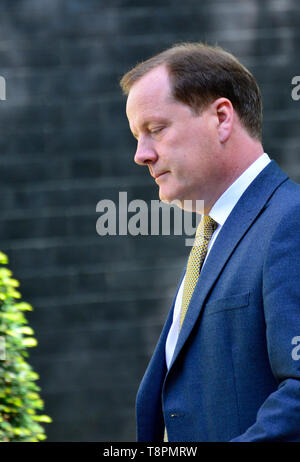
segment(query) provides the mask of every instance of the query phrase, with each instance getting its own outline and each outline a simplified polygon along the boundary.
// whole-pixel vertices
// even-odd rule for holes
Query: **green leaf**
[[[9,282],[10,285],[14,287],[19,287],[20,285],[19,281],[18,281],[15,279],[10,279]]]
[[[33,347],[37,346],[37,340],[35,338],[31,337],[27,338],[26,338],[22,340],[22,344],[27,347]]]
[[[33,310],[32,306],[28,303],[24,302],[19,302],[21,303],[17,303],[13,306],[18,310],[23,311],[31,311]]]
[[[16,328],[16,332],[23,334],[31,335],[35,334],[34,333],[33,329],[28,326],[23,326],[21,327],[17,329]]]
[[[33,420],[40,422],[51,423],[52,421],[52,420],[49,416],[45,415],[35,415],[37,416],[33,416]]]
[[[39,397],[38,393],[32,392],[30,392],[26,395],[30,400],[34,400],[39,399]]]
[[[3,318],[10,321],[23,322],[21,323],[25,322],[25,319],[22,313],[17,312],[15,313],[2,313],[1,316]]]
[[[13,289],[11,289],[9,288],[7,292],[9,296],[14,297],[12,298],[17,298],[17,299],[21,298],[21,296],[20,292]]]
[[[0,252],[0,264],[8,264],[8,259],[7,255],[2,252]]]

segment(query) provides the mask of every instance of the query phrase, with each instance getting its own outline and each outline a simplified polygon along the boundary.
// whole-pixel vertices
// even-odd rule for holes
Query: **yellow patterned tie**
[[[218,225],[210,216],[203,215],[196,231],[194,244],[190,253],[187,266],[182,301],[180,324],[180,329],[184,319],[192,296],[200,274],[200,271],[206,256],[209,242],[214,232]],[[168,437],[166,428],[165,427],[164,436],[164,442],[168,442]]]
[[[209,242],[218,224],[208,215],[203,215],[196,231],[195,241],[189,256],[186,273],[182,301],[180,324],[180,329],[183,322],[191,299],[198,280],[199,279],[200,271],[206,256]]]

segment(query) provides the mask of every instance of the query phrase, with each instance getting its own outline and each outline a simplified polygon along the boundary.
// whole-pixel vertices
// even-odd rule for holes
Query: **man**
[[[154,353],[140,386],[137,398],[137,441],[300,441],[300,357],[296,350],[300,337],[300,187],[289,179],[264,151],[261,142],[261,95],[252,74],[230,54],[218,47],[211,47],[198,43],[178,44],[138,65],[123,77],[121,84],[127,98],[127,114],[131,131],[137,140],[136,163],[147,166],[159,187],[160,199],[167,202],[177,199],[183,208],[185,200],[192,201],[194,211],[198,200],[204,200],[204,212],[196,239],[171,309]]]

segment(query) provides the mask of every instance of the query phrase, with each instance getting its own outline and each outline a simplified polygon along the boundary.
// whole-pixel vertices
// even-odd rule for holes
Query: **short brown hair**
[[[161,65],[165,65],[169,73],[173,98],[191,107],[197,112],[201,111],[209,104],[219,97],[225,97],[230,100],[242,123],[251,136],[261,140],[262,124],[262,104],[260,90],[252,74],[234,56],[218,46],[211,46],[201,43],[179,43],[138,64],[123,76],[120,83],[124,94],[128,95],[133,84],[151,70]]]

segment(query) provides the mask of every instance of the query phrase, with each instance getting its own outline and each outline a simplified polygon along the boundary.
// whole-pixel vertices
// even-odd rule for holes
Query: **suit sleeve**
[[[276,391],[269,395],[258,411],[256,422],[242,434],[230,441],[235,442],[259,442],[268,441],[300,442],[300,437],[300,205],[286,215],[277,226],[269,243],[263,270],[263,296],[266,325],[267,346],[270,363],[274,376],[278,381],[279,385]]]

